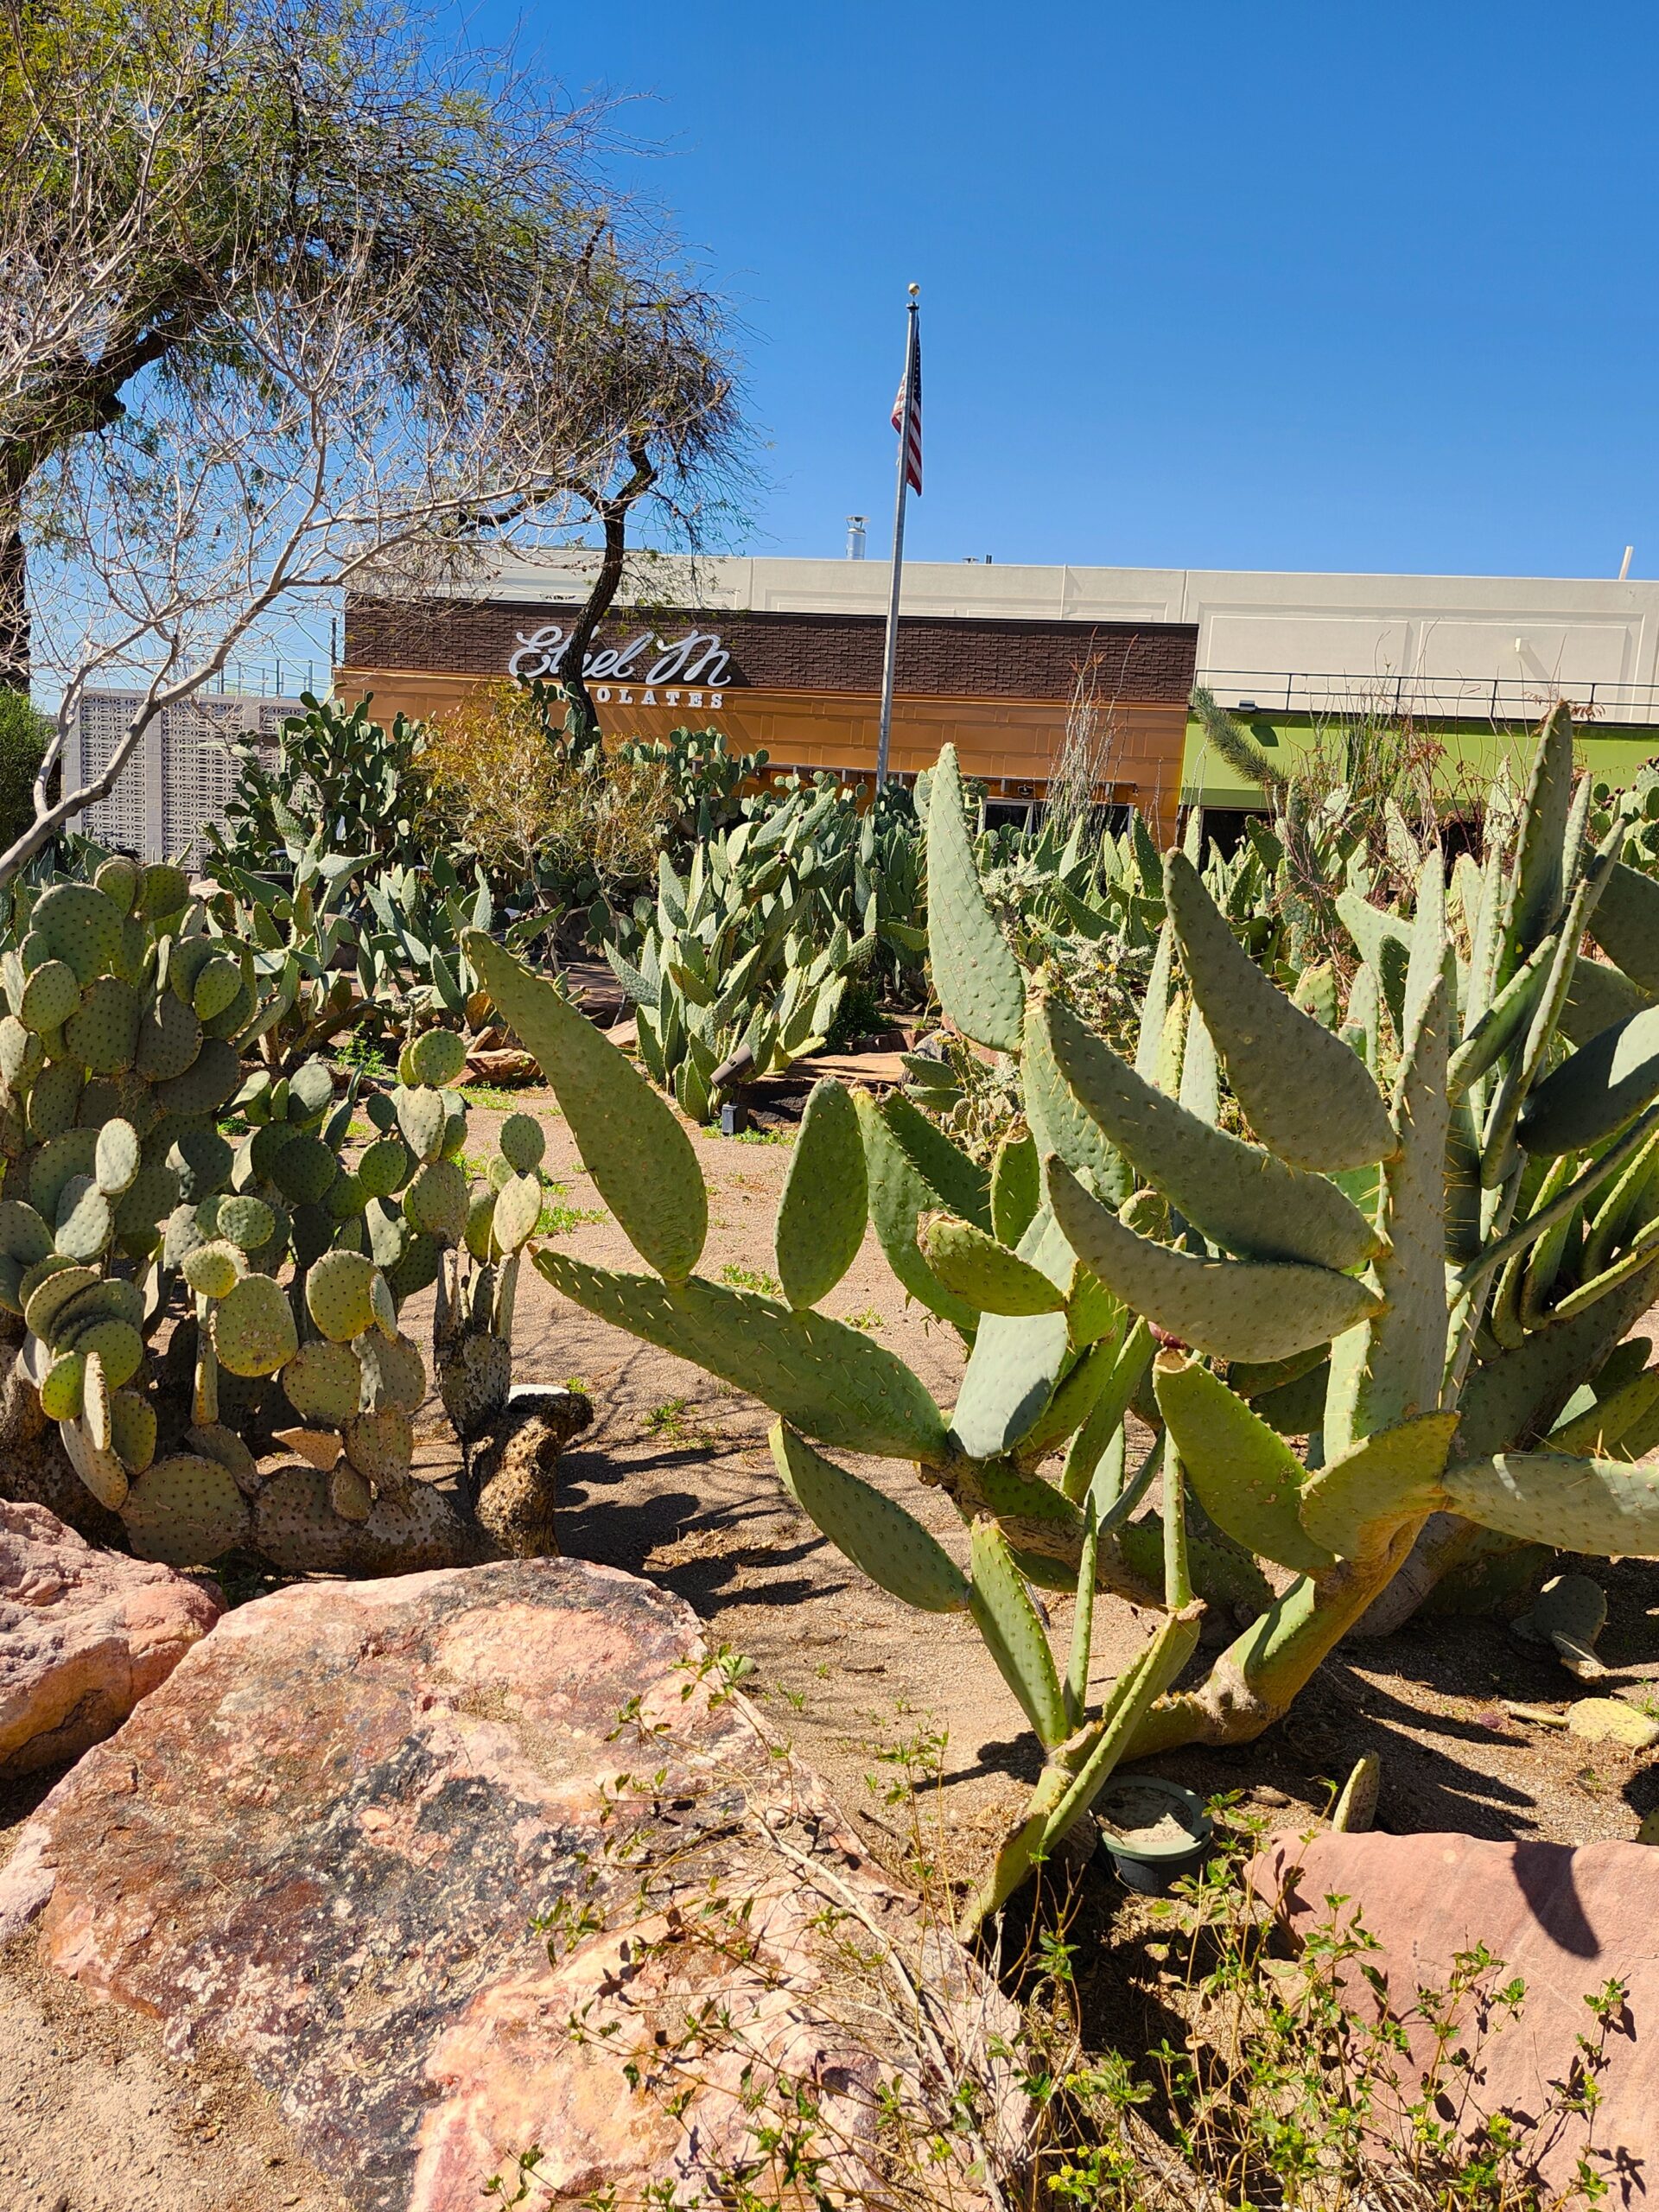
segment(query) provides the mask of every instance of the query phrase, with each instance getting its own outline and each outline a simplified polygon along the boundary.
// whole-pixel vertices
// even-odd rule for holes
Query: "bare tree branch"
[[[543,90],[488,70],[460,85],[427,70],[407,19],[347,0],[255,0],[202,16],[141,0],[107,49],[50,36],[22,0],[0,0],[0,679],[55,675],[63,690],[28,831],[0,856],[0,885],[116,784],[158,715],[203,689],[290,608],[335,596],[349,581],[423,598],[461,590],[489,563],[554,545],[596,519],[604,541],[585,629],[590,639],[623,576],[629,514],[650,501],[670,534],[693,543],[737,480],[738,421],[720,310],[634,218],[593,194],[580,174],[585,126]],[[49,791],[86,691],[117,683],[141,697],[106,766],[54,800]]]

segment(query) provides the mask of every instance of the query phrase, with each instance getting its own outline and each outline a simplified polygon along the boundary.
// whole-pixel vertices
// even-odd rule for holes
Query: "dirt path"
[[[518,1302],[516,1371],[522,1381],[580,1381],[595,1400],[596,1426],[566,1459],[563,1540],[567,1553],[650,1575],[689,1599],[720,1642],[754,1660],[753,1690],[779,1730],[817,1767],[879,1855],[897,1862],[904,1847],[903,1778],[935,1767],[947,1864],[968,1874],[1034,1771],[1028,1731],[970,1623],[955,1617],[917,1616],[864,1581],[792,1507],[772,1473],[763,1409],[690,1367],[588,1318],[527,1270]],[[1576,1841],[1633,1834],[1640,1815],[1659,1805],[1659,1766],[1504,1714],[1503,1699],[1564,1707],[1583,1688],[1498,1623],[1420,1623],[1395,1641],[1351,1646],[1325,1666],[1287,1722],[1254,1746],[1176,1753],[1149,1764],[1206,1795],[1225,1791],[1275,1825],[1319,1813],[1356,1757],[1380,1751],[1385,1769],[1382,1826]],[[148,2024],[99,2006],[29,1965],[27,1942],[0,1956],[0,2205],[67,2212],[331,2211],[340,2202],[288,2148],[269,2101],[236,2068],[171,2063]],[[703,1273],[747,1288],[771,1288],[771,1224],[789,1156],[786,1143],[698,1137],[712,1211]],[[867,1327],[950,1404],[963,1364],[955,1333],[906,1303],[872,1239],[824,1309]],[[1627,1697],[1659,1693],[1659,1580],[1643,1564],[1596,1565],[1612,1608],[1602,1649]],[[512,1101],[543,1116],[569,1249],[603,1265],[639,1265],[601,1204],[544,1093]],[[857,1459],[857,1471],[898,1494],[960,1558],[964,1532],[949,1504],[899,1463]],[[1146,1637],[1146,1625],[1126,1604],[1103,1599],[1096,1613],[1096,1669],[1103,1685]],[[0,1802],[0,1832],[25,1815],[39,1789]],[[474,1110],[480,1153],[505,1105]],[[1061,1649],[1069,1633],[1069,1602],[1049,1606]]]

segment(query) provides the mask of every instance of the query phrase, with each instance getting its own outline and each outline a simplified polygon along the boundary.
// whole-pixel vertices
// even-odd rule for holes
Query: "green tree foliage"
[[[18,836],[31,820],[33,785],[52,729],[49,719],[33,706],[26,692],[0,687],[0,850]]]

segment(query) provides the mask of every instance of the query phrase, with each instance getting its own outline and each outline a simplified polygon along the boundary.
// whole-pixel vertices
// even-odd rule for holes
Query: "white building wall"
[[[101,843],[130,852],[146,861],[173,860],[196,866],[203,858],[205,825],[210,821],[222,824],[237,773],[226,740],[252,735],[269,741],[273,753],[282,720],[303,711],[300,700],[206,693],[167,709],[153,721],[110,795],[86,810],[79,825]],[[64,766],[66,788],[86,781],[105,766],[143,700],[140,692],[90,691],[83,696],[77,723],[69,734]]]
[[[905,568],[903,610],[912,614],[1196,623],[1198,672],[1224,701],[1322,710],[1395,699],[1421,711],[1520,719],[1560,695],[1613,721],[1659,721],[1659,582],[1223,571],[912,562]],[[739,557],[662,562],[645,596],[659,604],[796,612],[886,613],[888,572],[883,562]],[[480,595],[568,601],[591,568],[592,557],[577,553],[503,568]]]

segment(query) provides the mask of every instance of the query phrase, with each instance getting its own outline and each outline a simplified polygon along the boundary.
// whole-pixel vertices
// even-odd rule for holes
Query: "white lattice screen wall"
[[[224,820],[224,810],[234,787],[236,768],[225,741],[252,735],[269,741],[272,753],[283,718],[303,711],[299,700],[215,694],[179,703],[156,718],[109,797],[86,810],[83,821],[87,832],[103,843],[127,850],[146,860],[178,859],[191,866],[201,861],[203,825]],[[105,766],[143,700],[139,693],[89,692],[82,699],[77,729],[72,731],[65,767],[67,782],[83,783]]]

